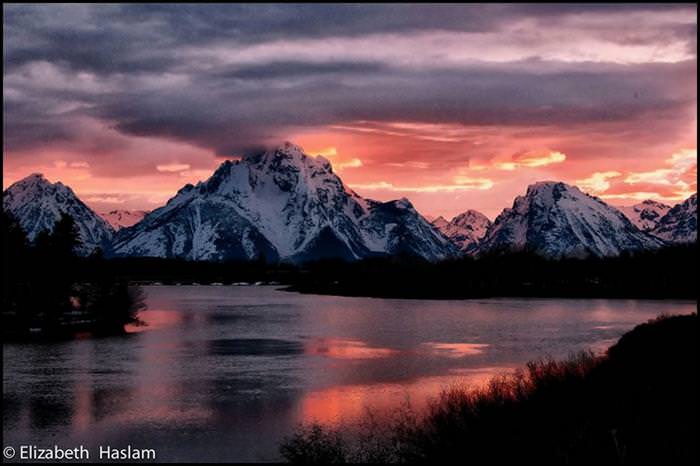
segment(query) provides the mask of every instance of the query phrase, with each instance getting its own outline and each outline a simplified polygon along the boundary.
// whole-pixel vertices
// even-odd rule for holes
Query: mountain
[[[450,223],[450,222],[443,217],[444,216],[433,217],[425,216],[425,217],[433,226],[439,230],[444,233],[443,229],[447,228]]]
[[[129,210],[118,209],[107,212],[103,212],[99,214],[115,231],[117,231],[122,228],[132,226],[142,220],[144,216],[148,213],[148,211],[138,210],[131,211]]]
[[[647,232],[651,231],[656,227],[658,222],[671,208],[670,206],[653,200],[646,200],[642,202],[631,206],[621,206],[617,208],[623,212],[632,223],[640,229]]]
[[[672,243],[692,243],[697,241],[697,192],[683,202],[678,204],[669,210],[659,221],[657,225],[651,232],[655,236]]]
[[[223,163],[208,180],[184,187],[162,207],[150,212],[139,224],[119,230],[113,245],[114,255],[177,257],[195,260],[248,260],[263,256],[268,260],[282,260],[297,262],[326,258],[356,259],[390,254],[410,254],[432,261],[443,259],[456,254],[455,246],[419,214],[407,199],[388,202],[379,202],[363,198],[345,186],[339,177],[333,173],[330,162],[321,156],[310,157],[294,144],[286,143],[276,149]]]
[[[441,216],[432,221],[433,225],[438,229],[456,245],[462,253],[468,254],[472,254],[477,251],[479,242],[485,235],[491,223],[489,219],[478,211],[472,210],[467,211],[455,217],[449,222]]]
[[[547,181],[530,185],[525,196],[517,196],[511,208],[504,209],[488,230],[479,247],[479,254],[526,250],[550,258],[600,256],[617,256],[622,252],[657,248],[663,245],[662,241],[639,230],[623,213],[599,199],[582,192],[576,187],[560,182]]]
[[[88,254],[98,246],[104,248],[108,247],[114,232],[111,226],[77,197],[70,187],[64,185],[60,182],[51,183],[41,174],[33,174],[14,183],[3,192],[3,209],[16,217],[30,240],[34,240],[39,233],[44,230],[51,230],[62,213],[69,214],[76,223],[83,243],[79,252],[83,254]]]

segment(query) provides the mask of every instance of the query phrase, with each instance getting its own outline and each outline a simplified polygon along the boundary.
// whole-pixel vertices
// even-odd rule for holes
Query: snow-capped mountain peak
[[[114,245],[115,253],[121,255],[144,255],[198,259],[252,259],[262,254],[269,259],[279,258],[296,262],[327,257],[354,259],[392,253],[397,250],[411,252],[431,260],[438,260],[454,253],[452,245],[418,214],[407,199],[383,203],[364,199],[346,187],[325,158],[306,155],[300,147],[289,142],[266,152],[244,156],[240,161],[224,161],[209,179],[194,186],[185,186],[165,206],[150,213],[137,225],[120,231]]]
[[[596,197],[584,193],[576,187],[560,182],[539,182],[529,186],[525,196],[517,196],[511,208],[504,209],[488,230],[479,247],[479,254],[497,252],[526,250],[551,258],[598,256],[615,256],[625,251],[659,248],[664,243],[636,228],[623,213]]]
[[[464,254],[472,254],[476,252],[479,243],[486,233],[488,228],[491,224],[490,220],[478,211],[470,209],[456,216],[449,222],[442,217],[439,217],[433,221],[433,225],[437,228],[455,244]]]
[[[30,240],[34,240],[41,231],[52,229],[55,223],[63,213],[69,214],[77,224],[82,244],[80,252],[86,255],[98,246],[104,248],[108,246],[114,231],[108,223],[82,202],[69,187],[60,182],[52,183],[39,173],[34,173],[14,183],[3,192],[3,209],[14,215],[18,220]]]
[[[684,201],[669,209],[667,213],[658,221],[656,227],[650,232],[654,235],[666,241],[674,243],[692,243],[697,241],[697,192]]]
[[[654,229],[657,225],[659,221],[668,211],[671,207],[665,204],[649,199],[631,206],[624,206],[618,207],[628,218],[636,226],[642,230],[648,232]]]
[[[140,210],[131,210],[117,209],[106,212],[99,213],[103,219],[109,223],[112,228],[116,231],[122,228],[132,226],[141,221],[148,211]]]

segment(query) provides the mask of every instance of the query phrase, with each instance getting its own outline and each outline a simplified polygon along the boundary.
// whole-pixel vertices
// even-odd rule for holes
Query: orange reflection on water
[[[163,328],[175,325],[183,320],[181,313],[173,311],[163,310],[152,310],[150,309],[139,314],[139,317],[145,325],[128,324],[124,327],[127,333],[135,333]]]
[[[494,376],[513,371],[512,367],[486,367],[477,369],[462,369],[454,371],[449,375],[426,377],[405,383],[396,383],[357,385],[341,385],[307,393],[300,401],[297,414],[299,423],[319,423],[327,425],[334,425],[357,422],[367,414],[368,410],[377,415],[387,414],[408,404],[416,412],[424,411],[430,401],[436,399],[444,389],[462,387],[470,389],[484,387]]]
[[[318,355],[336,359],[372,359],[389,357],[397,353],[397,351],[389,348],[373,347],[368,346],[365,342],[357,340],[329,338],[320,338],[309,341],[305,346],[305,354]]]
[[[489,345],[488,344],[468,343],[439,343],[435,342],[425,344],[430,350],[438,355],[442,356],[459,358],[462,357],[482,354]]]

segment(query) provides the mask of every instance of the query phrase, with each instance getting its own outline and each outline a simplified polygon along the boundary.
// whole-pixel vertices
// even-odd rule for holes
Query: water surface
[[[3,433],[6,445],[28,444],[64,447],[110,445],[114,447],[155,448],[161,461],[275,461],[279,441],[301,422],[352,423],[370,408],[379,412],[407,403],[419,410],[443,388],[456,384],[480,385],[497,373],[507,372],[531,359],[548,356],[560,358],[580,349],[603,350],[631,327],[659,315],[695,312],[696,302],[621,300],[502,299],[454,301],[376,299],[304,295],[279,291],[272,287],[194,286],[146,286],[148,309],[142,316],[149,326],[131,329],[127,337],[77,340],[58,344],[4,344]]]

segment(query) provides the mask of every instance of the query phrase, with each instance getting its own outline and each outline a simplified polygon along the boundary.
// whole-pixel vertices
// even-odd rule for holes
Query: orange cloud
[[[605,192],[610,188],[611,184],[608,180],[609,178],[613,178],[621,176],[621,173],[616,171],[607,171],[605,172],[596,172],[586,178],[576,180],[575,182],[578,187],[586,191],[601,192]]]
[[[685,200],[694,192],[681,193],[673,195],[665,195],[659,192],[639,191],[641,192],[631,192],[616,194],[603,194],[598,197],[609,201],[616,200],[626,200],[641,201],[651,199],[659,201],[674,202]]]
[[[332,157],[336,155],[337,155],[337,151],[336,147],[328,147],[318,150],[309,150],[309,154],[321,155],[325,157]]]
[[[388,166],[400,168],[425,169],[429,167],[430,163],[426,162],[416,161],[408,161],[404,162],[389,162],[385,164]]]
[[[356,168],[364,166],[361,160],[357,158],[354,158],[347,161],[335,163],[334,162],[333,166],[336,170],[341,171],[344,169],[349,168]]]
[[[622,179],[614,181],[611,179],[623,177],[623,173],[617,171],[595,172],[586,178],[576,180],[575,183],[584,190],[592,192],[609,201],[616,200],[639,201],[649,199],[670,202],[674,202],[685,199],[697,191],[697,153],[696,149],[682,149],[663,161],[664,167],[646,171],[632,172],[627,172]]]
[[[126,201],[120,197],[114,196],[90,196],[83,199],[87,202],[109,203],[116,204],[122,204]]]
[[[521,167],[526,167],[531,168],[544,166],[556,163],[560,163],[566,161],[566,156],[564,153],[557,151],[550,151],[546,153],[534,152],[526,152],[513,158],[513,161],[500,162],[496,164],[496,168],[511,171]]]
[[[191,169],[189,164],[183,164],[173,163],[171,164],[167,164],[157,165],[156,168],[159,172],[179,172]]]
[[[353,184],[349,185],[354,189],[361,190],[383,190],[395,192],[432,193],[483,190],[489,190],[493,185],[492,180],[483,178],[474,179],[462,176],[455,177],[455,184],[445,184],[414,186],[397,186],[391,183],[384,181],[380,181],[375,183],[361,184]]]
[[[327,147],[318,150],[309,150],[308,153],[322,156],[331,160],[332,167],[337,171],[342,171],[348,168],[358,168],[363,166],[363,162],[358,158],[352,158],[345,160],[335,160],[339,155],[337,148],[333,146]]]
[[[487,178],[473,178],[466,176],[462,175],[454,176],[454,182],[463,187],[471,189],[482,190],[487,190],[493,187],[494,184],[492,180]]]
[[[647,183],[671,186],[687,191],[694,180],[694,174],[697,169],[697,149],[684,149],[673,154],[665,163],[670,167],[653,170],[646,172],[634,172],[629,174],[624,181],[629,184]],[[687,180],[690,174],[693,179]]]

